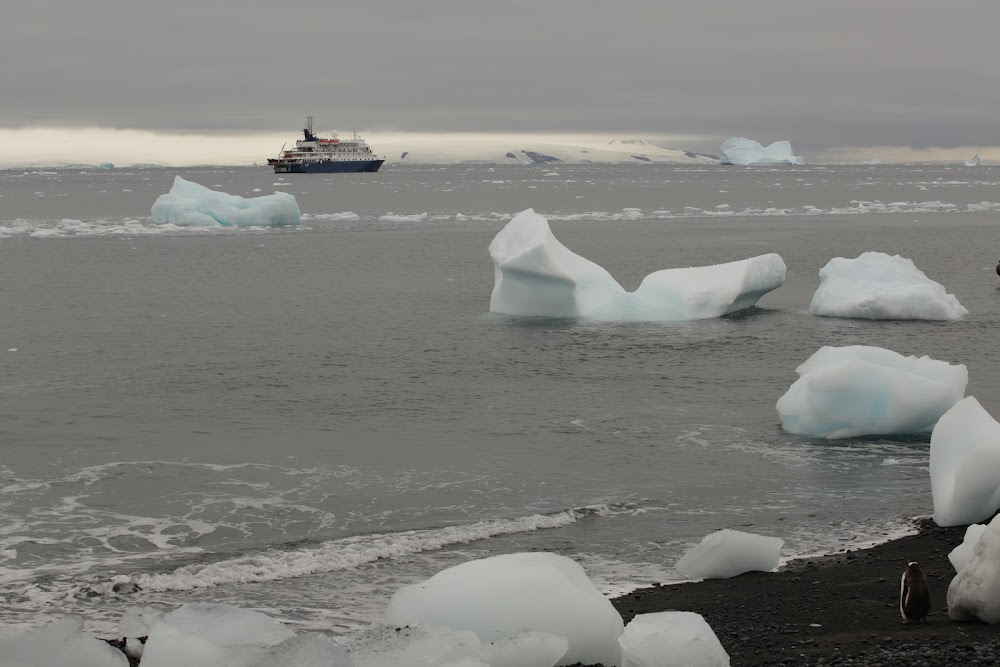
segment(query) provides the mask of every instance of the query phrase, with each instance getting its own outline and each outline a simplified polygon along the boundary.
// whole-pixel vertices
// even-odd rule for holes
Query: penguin
[[[929,589],[926,575],[916,562],[909,562],[901,578],[900,609],[904,624],[915,622],[925,622],[930,606],[930,600]]]
[[[1000,274],[1000,264],[999,262],[996,268],[996,271],[999,276]]]

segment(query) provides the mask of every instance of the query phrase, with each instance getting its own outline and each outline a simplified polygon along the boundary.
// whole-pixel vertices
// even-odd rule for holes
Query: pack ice
[[[0,664],[4,667],[48,667],[59,665],[78,667],[128,667],[129,662],[123,653],[105,642],[83,633],[83,617],[71,615],[21,636],[0,643]]]
[[[490,304],[491,312],[515,316],[591,318],[604,320],[679,321],[718,317],[754,306],[763,295],[783,285],[786,268],[781,256],[773,253],[735,262],[711,266],[661,270],[648,275],[635,292],[628,292],[602,267],[572,252],[555,238],[545,218],[528,209],[515,216],[495,237],[488,248],[495,268],[495,282]]]
[[[947,294],[943,286],[929,278],[909,259],[880,252],[866,252],[853,259],[838,257],[831,259],[819,272],[820,284],[811,301],[809,313],[820,316],[885,320],[957,320],[969,313],[952,294]]]
[[[956,576],[950,583],[947,594],[948,616],[955,620],[964,621],[977,619],[991,624],[1000,622],[1000,515],[991,521],[976,545],[972,559]]]
[[[803,157],[793,155],[790,141],[777,141],[765,147],[756,141],[741,137],[726,139],[719,147],[721,164],[728,164],[745,166],[752,165],[804,165]]]
[[[660,667],[664,665],[682,665],[686,667],[729,667],[730,659],[714,632],[701,615],[693,612],[670,611],[636,615],[618,639],[622,652],[621,667]]]
[[[498,641],[529,631],[549,633],[565,637],[569,648],[556,665],[601,663],[608,666],[619,665],[620,653],[617,640],[623,629],[622,618],[607,599],[597,590],[580,565],[568,558],[550,553],[538,552],[501,555],[467,562],[442,571],[422,583],[402,588],[393,595],[386,612],[386,622],[395,625],[417,624],[446,627],[474,632],[484,642]]]
[[[910,434],[930,431],[941,417],[964,396],[968,378],[967,367],[925,357],[905,356],[884,348],[865,346],[832,347],[824,346],[796,369],[800,377],[777,402],[776,407],[784,430],[790,433],[818,438],[835,439],[869,435]]]
[[[688,551],[677,561],[675,568],[686,576],[696,579],[707,579],[730,578],[749,571],[771,571],[778,567],[783,539],[738,531],[724,529],[707,535],[700,543]]]
[[[300,224],[301,214],[294,195],[279,192],[261,197],[247,198],[216,191],[176,176],[169,193],[159,196],[152,206],[151,213],[154,222],[162,224],[173,224],[181,226],[195,226],[278,227]]]
[[[930,449],[930,471],[934,521],[941,526],[965,525],[983,521],[993,516],[1000,506],[1000,426],[972,395],[960,401],[941,417],[932,433]]]

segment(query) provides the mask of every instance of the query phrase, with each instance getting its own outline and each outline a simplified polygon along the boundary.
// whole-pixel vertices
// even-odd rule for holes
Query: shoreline
[[[946,555],[962,542],[966,526],[941,528],[925,517],[914,521],[916,533],[888,540],[864,549],[848,549],[831,555],[801,558],[789,562],[776,572],[751,572],[732,578],[646,587],[611,600],[627,624],[636,614],[672,610],[692,611],[703,615],[731,657],[733,667],[766,665],[907,664],[943,665],[957,663],[992,665],[1000,663],[1000,627],[979,623],[960,623],[948,619],[946,600],[947,586],[956,574]],[[926,624],[903,625],[898,606],[900,576],[910,560],[920,563],[928,577],[932,606]]]

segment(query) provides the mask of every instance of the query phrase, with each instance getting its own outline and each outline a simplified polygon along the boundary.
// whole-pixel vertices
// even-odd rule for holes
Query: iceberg
[[[608,599],[594,586],[581,566],[569,558],[546,552],[533,552],[502,555],[466,562],[440,572],[424,582],[402,588],[393,595],[385,615],[387,623],[397,625],[416,624],[447,627],[473,632],[484,642],[493,642],[533,631],[561,635],[568,643],[568,649],[557,664],[561,665],[601,663],[609,667],[619,664],[620,653],[617,640],[623,629],[623,620]]]
[[[301,219],[300,209],[293,195],[279,192],[261,197],[246,198],[212,190],[176,175],[169,193],[159,196],[152,206],[151,213],[153,221],[160,224],[172,224],[181,226],[274,227],[297,225]]]
[[[785,432],[812,437],[833,439],[872,435],[900,435],[931,431],[939,418],[963,398],[968,381],[968,371],[963,364],[954,365],[926,357],[904,356],[884,348],[865,346],[830,347],[825,345],[795,370],[800,376],[777,402],[776,408]]]
[[[490,311],[504,315],[644,321],[679,321],[718,317],[754,306],[762,296],[784,284],[786,268],[781,256],[773,253],[735,262],[711,266],[661,270],[647,276],[635,292],[628,292],[601,266],[572,252],[555,238],[545,218],[529,209],[515,216],[495,237],[488,248],[495,268],[495,285],[491,296]]]
[[[976,153],[971,159],[964,161],[964,165],[970,167],[975,167],[980,165],[981,161],[980,156]]]
[[[720,162],[724,165],[728,164],[745,166],[752,165],[804,165],[803,157],[793,155],[790,141],[777,141],[765,147],[756,141],[741,137],[726,139],[720,146]]]
[[[977,523],[991,518],[1000,506],[1000,426],[972,395],[960,401],[941,417],[932,433],[930,449],[930,472],[934,522],[941,526],[951,526]]]
[[[817,316],[885,320],[957,320],[969,313],[953,295],[947,293],[942,285],[931,280],[908,259],[879,252],[866,252],[853,259],[838,257],[832,259],[818,272],[821,282],[810,303],[809,312]]]
[[[992,624],[1000,622],[1000,515],[991,521],[976,545],[973,557],[951,582],[947,594],[948,616],[954,620],[964,621],[977,619]]]
[[[4,667],[48,667],[65,665],[75,667],[128,667],[129,661],[123,653],[103,641],[83,633],[83,618],[72,614],[26,634],[0,643],[0,664]]]
[[[675,568],[686,576],[695,579],[713,579],[730,578],[749,571],[771,571],[778,567],[780,560],[780,550],[783,545],[783,539],[725,529],[707,535],[700,543],[688,551],[677,561]]]
[[[961,572],[964,567],[970,562],[974,555],[976,546],[987,528],[986,524],[973,524],[967,527],[962,544],[954,548],[948,555],[949,560],[955,569],[956,573]]]
[[[686,667],[729,667],[730,659],[711,627],[700,614],[680,611],[665,612],[636,615],[618,639],[622,652],[622,667],[660,667],[664,665],[682,665]]]
[[[483,661],[492,667],[554,667],[566,653],[569,647],[568,641],[563,636],[540,632],[528,632],[484,645],[481,657]]]

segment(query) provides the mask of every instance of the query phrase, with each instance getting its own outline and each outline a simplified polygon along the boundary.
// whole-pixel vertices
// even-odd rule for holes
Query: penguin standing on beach
[[[930,606],[929,588],[926,575],[916,562],[909,562],[908,566],[902,575],[900,597],[900,611],[905,625],[911,622],[925,622]]]

